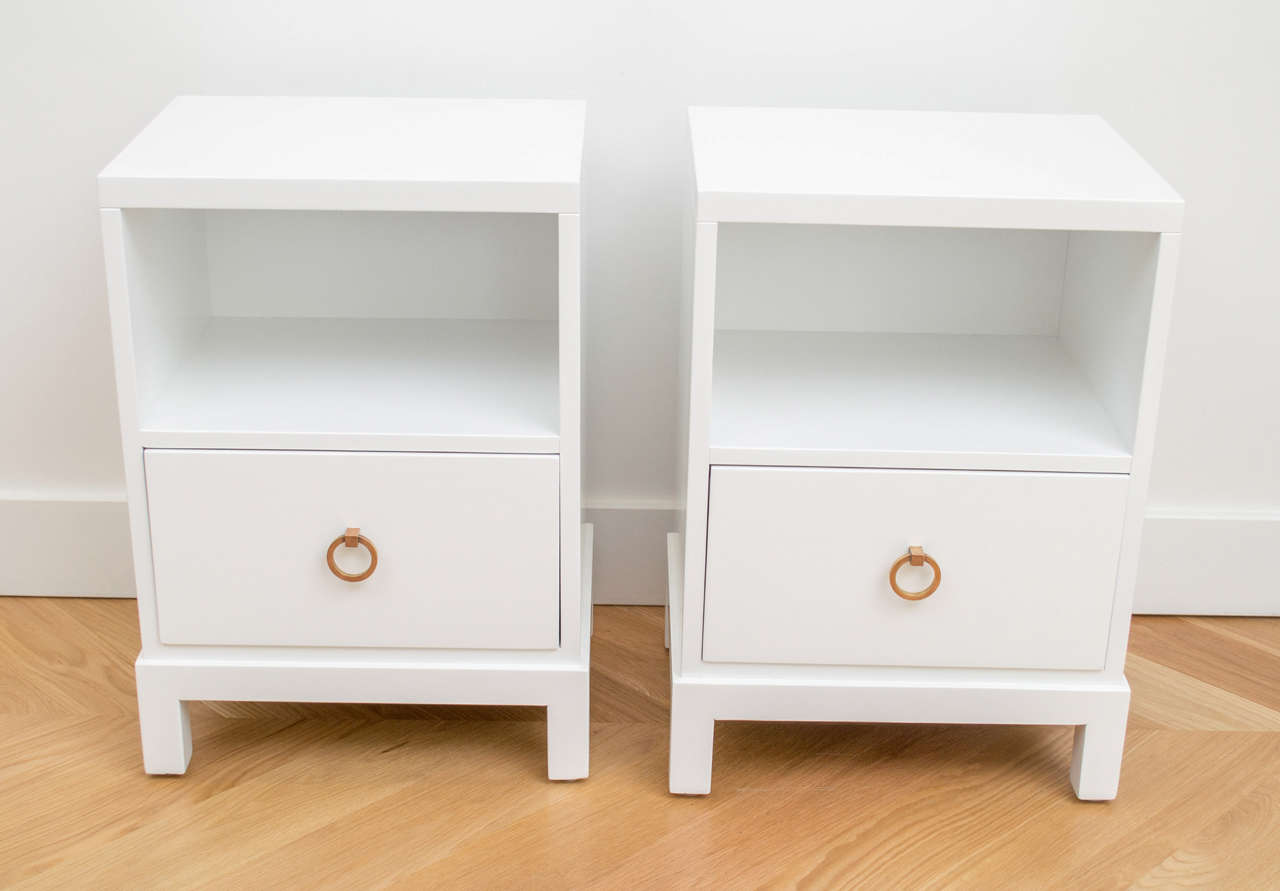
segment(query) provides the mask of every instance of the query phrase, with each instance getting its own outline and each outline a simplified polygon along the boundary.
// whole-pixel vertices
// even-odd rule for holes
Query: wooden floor
[[[1065,728],[740,724],[718,725],[713,795],[680,799],[666,794],[668,679],[659,608],[597,607],[593,659],[592,777],[576,784],[546,781],[542,710],[228,704],[193,705],[194,759],[185,778],[152,778],[142,774],[131,666],[138,645],[133,601],[0,599],[0,883],[49,887],[356,887],[391,884],[412,887],[1003,887],[1280,887],[1280,620],[1139,618],[1134,625],[1128,671],[1134,697],[1120,797],[1110,804],[1076,802],[1067,775],[1071,731]]]

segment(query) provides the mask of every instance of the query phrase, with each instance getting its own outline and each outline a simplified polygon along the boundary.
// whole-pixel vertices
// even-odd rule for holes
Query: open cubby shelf
[[[716,464],[735,464],[1112,473],[1131,472],[1135,413],[1140,391],[1157,241],[1147,233],[810,224],[724,223],[719,228],[708,435],[709,459]]]
[[[140,436],[143,447],[324,449],[554,453],[560,452],[560,382],[557,217],[551,214],[141,208],[124,210],[138,374]]]

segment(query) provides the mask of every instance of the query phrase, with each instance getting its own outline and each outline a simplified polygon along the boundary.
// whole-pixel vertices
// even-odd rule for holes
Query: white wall
[[[1280,609],[1280,594],[1256,557],[1227,545],[1245,538],[1274,552],[1280,544],[1280,401],[1273,392],[1280,370],[1280,289],[1271,262],[1280,242],[1280,124],[1279,8],[1266,0],[1205,3],[1198,0],[1076,0],[1070,3],[955,2],[700,2],[696,0],[423,3],[410,0],[209,0],[205,2],[5,0],[0,11],[0,290],[5,308],[0,336],[0,590],[12,593],[107,593],[127,587],[127,557],[120,546],[122,474],[116,427],[94,183],[95,172],[175,93],[586,97],[589,101],[585,205],[587,348],[586,495],[615,539],[600,545],[616,555],[595,585],[606,600],[660,596],[663,525],[675,503],[676,360],[683,108],[688,103],[778,104],[1101,113],[1186,197],[1188,210],[1154,480],[1151,528],[1138,598],[1145,607]]]

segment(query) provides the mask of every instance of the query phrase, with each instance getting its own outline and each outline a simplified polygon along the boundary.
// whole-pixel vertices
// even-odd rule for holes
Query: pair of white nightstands
[[[1078,726],[1072,781],[1084,799],[1115,795],[1128,701],[1123,665],[1182,202],[1103,122],[1093,117],[704,108],[691,112],[697,214],[691,219],[685,386],[687,508],[683,532],[669,538],[672,686],[671,791],[709,792],[715,719],[1050,723]],[[389,99],[177,99],[99,178],[143,644],[136,668],[147,771],[183,773],[191,750],[184,703],[200,699],[546,704],[550,777],[587,775],[591,530],[580,521],[580,177],[584,107],[580,103]]]

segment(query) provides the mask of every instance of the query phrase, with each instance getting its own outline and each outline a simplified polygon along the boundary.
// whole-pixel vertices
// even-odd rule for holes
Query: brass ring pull
[[[892,566],[889,572],[889,584],[895,594],[904,600],[913,601],[922,600],[930,596],[938,589],[941,579],[941,572],[936,560],[924,553],[923,548],[916,546],[911,546],[906,554],[899,558]],[[932,568],[934,575],[931,585],[920,591],[905,591],[897,584],[897,575],[900,568],[909,562],[913,566],[927,565]]]
[[[329,545],[326,557],[329,570],[338,578],[347,582],[360,582],[371,576],[378,564],[378,554],[373,544],[368,538],[360,534],[359,527],[349,527],[344,534],[338,537]],[[352,548],[362,545],[368,550],[370,558],[369,566],[362,572],[357,574],[345,572],[338,567],[334,559],[334,553],[340,545]]]

